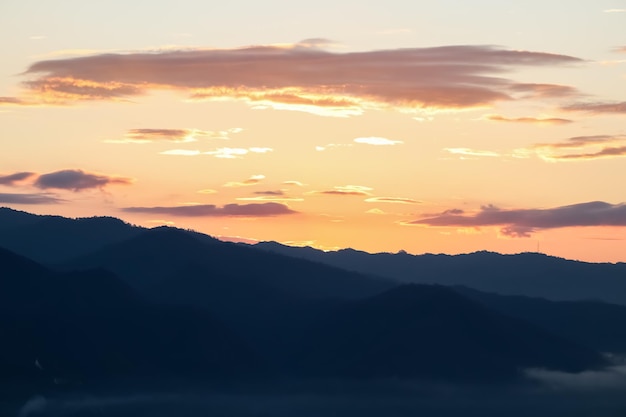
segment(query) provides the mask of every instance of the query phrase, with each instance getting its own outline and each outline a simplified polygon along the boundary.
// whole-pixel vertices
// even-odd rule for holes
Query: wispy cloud
[[[272,202],[264,203],[240,204],[227,204],[221,207],[214,205],[191,205],[175,206],[153,207],[130,207],[122,208],[122,211],[132,213],[138,213],[161,214],[184,217],[266,217],[298,213],[287,206],[283,204]]]
[[[348,185],[344,186],[336,186],[332,189],[320,191],[313,191],[306,193],[309,194],[333,195],[342,196],[367,196],[372,195],[367,191],[372,191],[373,189],[369,187],[357,185]]]
[[[572,104],[562,107],[562,110],[576,112],[583,112],[593,114],[626,114],[626,100],[621,102],[599,102],[577,103]]]
[[[305,186],[304,185],[302,182],[293,180],[287,180],[289,181],[284,181],[283,184],[288,185],[296,186],[301,187]]]
[[[261,174],[256,174],[258,175],[253,175],[249,178],[243,181],[234,181],[228,182],[223,185],[225,187],[241,187],[255,185],[259,183],[264,179],[265,179],[265,176]]]
[[[583,136],[571,137],[564,141],[553,143],[543,143],[534,145],[533,148],[539,157],[547,161],[566,161],[585,160],[620,157],[626,155],[626,136],[620,135],[596,135],[592,136]]]
[[[599,201],[595,201],[551,208],[523,209],[501,209],[492,205],[482,206],[479,211],[467,213],[459,209],[448,210],[435,215],[409,222],[406,224],[444,227],[463,227],[502,226],[500,233],[510,237],[528,237],[537,230],[570,227],[593,226],[626,226],[626,203],[612,204]]]
[[[198,190],[197,193],[204,194],[213,194],[217,193],[217,191],[213,189],[201,189],[203,190]]]
[[[393,140],[381,137],[361,137],[353,140],[357,143],[379,146],[388,146],[400,144],[405,143],[402,141]]]
[[[44,193],[32,193],[28,194],[12,193],[0,193],[0,203],[5,204],[29,205],[50,204],[57,204],[65,201],[52,195]]]
[[[315,147],[316,151],[324,151],[330,149],[340,148],[347,147],[351,147],[354,145],[352,144],[343,144],[339,143],[339,144],[330,143],[322,146],[317,146]]]
[[[282,190],[264,190],[262,191],[256,191],[253,193],[257,195],[274,196],[284,196],[285,194],[286,193]]]
[[[129,129],[123,138],[106,140],[103,142],[112,143],[137,143],[141,144],[155,142],[165,142],[182,143],[195,142],[202,138],[211,139],[221,139],[225,140],[229,139],[231,134],[240,132],[241,128],[235,128],[224,131],[210,131],[195,129],[165,129],[144,128],[140,129]]]
[[[376,203],[386,203],[407,204],[416,204],[421,203],[421,201],[408,198],[388,197],[372,197],[367,199],[366,198],[365,202]]]
[[[11,186],[21,182],[25,180],[30,179],[38,174],[31,172],[16,172],[16,173],[4,175],[0,175],[0,185],[7,185]]]
[[[500,115],[494,114],[485,116],[487,120],[503,122],[519,123],[536,124],[560,125],[572,123],[574,121],[570,119],[561,118],[547,117],[522,117],[510,118]]]
[[[566,55],[469,45],[334,53],[323,50],[324,43],[308,42],[288,45],[251,46],[233,49],[166,50],[145,52],[111,53],[37,61],[23,73],[32,78],[22,83],[26,89],[24,100],[54,104],[79,102],[86,100],[124,100],[146,94],[153,90],[178,90],[187,94],[192,99],[244,100],[254,106],[310,111],[314,113],[325,109],[344,115],[360,114],[367,108],[436,109],[463,109],[486,106],[501,100],[512,100],[518,97],[560,97],[575,91],[572,87],[547,84],[527,84],[504,78],[502,74],[524,67],[565,65],[581,63],[581,59]]]
[[[497,153],[492,151],[482,150],[478,150],[467,148],[444,148],[444,151],[454,155],[459,155],[463,158],[464,157],[496,157],[501,156]]]
[[[626,13],[626,9],[618,8],[613,8],[611,9],[605,9],[604,12],[607,13]]]
[[[211,151],[203,152],[199,150],[173,149],[160,152],[163,155],[186,156],[211,155],[217,158],[228,159],[235,159],[240,158],[250,153],[263,154],[274,151],[272,148],[262,147],[240,148],[224,147]]]
[[[129,185],[134,181],[129,178],[105,175],[103,174],[89,173],[79,169],[69,169],[41,175],[34,182],[35,186],[42,189],[62,189],[71,190],[76,192],[88,189],[101,189],[109,185]]]

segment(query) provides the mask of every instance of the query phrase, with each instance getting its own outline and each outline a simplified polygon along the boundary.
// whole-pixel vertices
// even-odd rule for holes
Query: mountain
[[[127,224],[120,220],[112,217],[98,217],[71,219],[59,216],[41,215],[36,215],[7,208],[0,208],[0,246],[41,263],[50,264],[91,252],[108,244],[127,239],[146,229]]]
[[[626,263],[590,263],[568,260],[535,253],[524,253],[513,255],[505,255],[489,252],[479,252],[461,255],[412,255],[402,252],[394,254],[390,253],[380,253],[374,254],[348,249],[331,252],[325,252],[311,248],[302,248],[285,246],[274,242],[263,242],[253,246],[267,251],[323,263],[355,272],[368,273],[406,283],[415,283],[465,286],[487,292],[492,292],[507,295],[522,295],[563,301],[570,300],[588,300],[592,299],[626,305]]]
[[[315,376],[350,377],[390,377],[477,381],[489,381],[514,378],[522,368],[539,368],[576,372],[603,365],[605,360],[595,351],[553,335],[523,321],[494,312],[446,287],[410,284],[400,286],[378,295],[344,305],[316,324],[303,342],[299,361],[307,372]]]
[[[146,302],[129,287],[111,273],[102,269],[57,273],[4,249],[0,249],[0,290],[0,332],[2,339],[0,346],[0,385],[33,384],[37,386],[52,386],[54,382],[65,381],[72,384],[125,376],[148,377],[184,376],[208,379],[247,375],[261,372],[263,366],[257,355],[237,336],[207,312],[187,307],[160,306]]]
[[[499,380],[517,377],[521,368],[536,367],[574,372],[606,364],[597,352],[583,346],[589,338],[570,338],[537,322],[539,318],[527,312],[531,307],[520,308],[527,316],[502,308],[498,300],[479,299],[476,294],[461,295],[460,290],[430,285],[400,285],[395,281],[371,274],[382,271],[372,266],[383,258],[350,250],[341,252],[353,261],[362,259],[366,272],[349,271],[318,262],[266,251],[268,246],[294,254],[299,250],[271,244],[253,246],[224,242],[199,233],[168,227],[141,229],[111,218],[67,219],[0,210],[0,230],[25,232],[13,245],[48,259],[54,270],[7,250],[0,250],[0,333],[7,342],[0,346],[0,374],[6,378],[88,380],[122,376],[204,378],[226,379],[252,375],[287,375],[296,377],[353,378],[401,377],[452,380]],[[511,258],[484,253],[458,257],[429,256],[417,278],[440,274],[450,282],[464,279],[463,273],[479,283],[506,283],[512,275],[510,287],[523,287],[516,272],[506,274]],[[400,265],[407,268],[420,258],[397,253]],[[303,251],[324,261],[326,254],[306,247]],[[46,246],[65,246],[45,255]],[[568,277],[559,277],[566,293]],[[519,269],[528,259],[520,255],[511,259],[523,261]],[[555,286],[558,280],[543,278]],[[6,218],[15,218],[11,228]],[[480,282],[479,272],[488,276]],[[546,309],[552,319],[557,314]],[[536,276],[527,281],[536,284]]]
[[[392,282],[368,275],[348,271],[322,264],[257,250],[253,248],[216,240],[208,242],[184,230],[168,227],[161,227],[144,231],[130,239],[110,245],[91,254],[74,259],[64,264],[67,269],[103,267],[116,273],[139,291],[159,297],[183,297],[179,290],[188,291],[187,297],[198,298],[199,294],[188,285],[214,285],[219,280],[223,286],[232,286],[232,290],[274,293],[289,297],[312,298],[322,298],[326,297],[349,298],[361,297],[375,294],[393,286]],[[197,281],[197,276],[205,276],[207,280]]]
[[[453,287],[454,290],[494,311],[518,318],[542,328],[550,332],[602,352],[609,352],[620,355],[626,353],[626,306],[595,301],[551,301],[546,299],[522,296],[507,296],[483,292],[465,287]]]

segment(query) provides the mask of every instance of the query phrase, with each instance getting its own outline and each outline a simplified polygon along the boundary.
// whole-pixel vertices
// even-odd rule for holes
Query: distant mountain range
[[[524,253],[513,255],[506,255],[490,252],[481,252],[459,255],[430,254],[420,255],[412,255],[404,252],[372,254],[352,249],[326,252],[308,247],[292,247],[273,242],[260,242],[253,247],[272,252],[326,264],[352,271],[371,274],[405,283],[414,283],[467,286],[475,289],[507,295],[523,295],[533,297],[541,297],[553,300],[596,300],[626,305],[626,263],[590,263],[563,259],[536,253]]]
[[[0,208],[0,382],[5,386],[47,387],[122,378],[193,378],[221,381],[246,378],[412,378],[449,381],[510,381],[520,377],[525,368],[541,368],[572,372],[600,368],[609,363],[600,352],[626,353],[626,306],[596,301],[552,301],[560,299],[617,299],[625,295],[609,293],[626,290],[626,274],[618,275],[625,265],[589,264],[530,254],[507,256],[485,253],[458,256],[390,254],[368,254],[351,250],[326,253],[309,248],[290,248],[274,243],[247,245],[223,242],[201,233],[168,227],[140,228],[113,218],[70,219],[56,216],[41,216]],[[516,295],[498,295],[481,289]]]

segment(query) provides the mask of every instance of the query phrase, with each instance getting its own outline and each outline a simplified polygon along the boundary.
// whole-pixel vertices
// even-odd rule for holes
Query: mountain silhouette
[[[130,225],[116,218],[110,217],[98,217],[71,219],[59,216],[37,215],[0,207],[0,246],[41,263],[52,264],[90,252],[113,242],[120,241],[131,237],[146,229]]]
[[[507,295],[523,295],[561,301],[574,300],[588,300],[592,299],[626,305],[626,263],[590,263],[568,260],[536,253],[524,253],[513,255],[504,255],[485,251],[459,255],[411,255],[404,252],[372,254],[352,249],[326,252],[310,248],[291,247],[272,242],[262,242],[253,246],[271,252],[323,263],[351,271],[368,273],[405,283],[415,283],[465,286],[487,292],[492,292]]]
[[[574,325],[562,325],[562,305],[545,300],[550,305],[541,308],[548,325],[540,324],[541,314],[532,312],[538,301],[508,304],[503,296],[467,292],[438,285],[399,285],[397,281],[375,275],[382,270],[371,266],[385,257],[344,250],[352,261],[362,259],[368,273],[350,271],[315,261],[269,252],[277,248],[291,254],[302,252],[276,244],[246,245],[224,242],[200,233],[169,227],[142,229],[112,218],[69,219],[52,216],[38,216],[6,209],[0,211],[1,238],[13,245],[0,250],[0,332],[5,342],[0,347],[0,380],[11,386],[18,379],[44,385],[52,380],[93,381],[121,378],[170,378],[228,380],[255,377],[285,376],[299,378],[411,378],[456,381],[496,381],[516,379],[529,366],[575,373],[607,364],[601,355],[591,348],[620,347],[623,341],[608,336],[593,344],[591,328],[575,335]],[[506,274],[512,258],[522,266],[536,258],[521,255],[510,257],[482,253],[458,257],[427,256],[428,265],[410,275],[453,283],[452,272],[479,283],[506,283],[512,275],[509,289],[522,288],[518,273]],[[557,282],[567,294],[567,277],[546,277],[541,288],[536,277],[528,280],[530,288],[557,292]],[[610,314],[608,306],[590,303],[582,310],[597,318]],[[389,255],[400,263],[397,272],[422,258],[404,254]],[[493,270],[483,282],[477,278],[494,258]],[[14,252],[13,247],[38,255],[34,261]],[[309,247],[303,251],[322,260],[326,256]],[[542,257],[546,271],[554,258]],[[435,269],[441,260],[450,260],[440,270]],[[619,324],[622,317],[617,313],[612,323]],[[582,263],[573,262],[566,265],[574,269]],[[609,274],[607,281],[620,283]]]

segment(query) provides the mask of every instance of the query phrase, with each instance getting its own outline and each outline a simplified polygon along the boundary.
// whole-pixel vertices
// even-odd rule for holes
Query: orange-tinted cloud
[[[570,119],[560,118],[547,118],[525,117],[509,118],[501,115],[493,114],[486,117],[489,120],[493,121],[508,122],[518,123],[541,124],[548,124],[555,125],[568,124],[574,121]]]
[[[256,191],[253,193],[259,195],[272,196],[284,196],[285,194],[285,192],[281,190],[264,190],[262,191]]]
[[[408,198],[385,197],[372,197],[367,199],[366,198],[365,202],[380,203],[388,203],[409,204],[416,204],[421,203],[420,201]]]
[[[449,227],[466,227],[503,226],[499,233],[512,237],[527,237],[537,230],[569,227],[590,226],[626,226],[626,204],[611,204],[599,201],[590,202],[545,209],[501,209],[492,205],[484,206],[477,212],[467,213],[458,209],[449,210],[433,216],[413,221],[407,224]]]
[[[357,143],[378,146],[390,146],[404,143],[403,141],[393,140],[381,137],[361,137],[353,140]]]
[[[40,189],[61,189],[72,190],[76,192],[88,189],[102,188],[109,185],[128,185],[132,183],[132,179],[123,177],[110,176],[85,172],[79,169],[68,169],[40,175],[33,184]]]
[[[218,139],[229,139],[229,135],[233,133],[237,133],[242,130],[238,128],[230,129],[226,131],[207,131],[196,129],[164,129],[143,128],[139,129],[131,129],[120,139],[104,140],[108,143],[148,143],[161,141],[179,143],[196,142],[199,138]]]
[[[244,99],[255,105],[262,104],[288,109],[292,106],[335,109],[358,115],[363,109],[389,106],[412,109],[428,108],[461,109],[490,105],[497,101],[514,99],[515,95],[550,97],[560,97],[574,92],[571,86],[519,83],[500,76],[519,67],[551,66],[581,63],[580,59],[565,55],[506,49],[490,46],[451,46],[338,53],[332,53],[319,48],[320,44],[301,43],[294,45],[270,46],[255,46],[233,49],[210,49],[108,54],[40,61],[30,66],[24,74],[33,78],[24,83],[28,94],[41,102],[64,103],[86,100],[115,100],[131,98],[156,89],[173,89],[185,92],[193,99]]]
[[[256,175],[253,175],[249,178],[243,181],[234,181],[228,182],[223,185],[223,187],[239,187],[255,185],[262,181],[265,177],[264,175],[260,174]]]
[[[565,141],[549,144],[548,143],[534,145],[535,152],[543,159],[549,161],[570,160],[568,161],[618,157],[626,155],[626,136],[616,135],[596,135],[592,136],[579,136],[570,138]],[[569,153],[562,153],[564,149]]]
[[[458,155],[462,156],[460,158],[467,157],[495,157],[500,156],[497,152],[482,150],[478,150],[467,148],[444,148],[445,151],[451,154]]]
[[[372,188],[364,186],[354,185],[348,185],[344,186],[335,186],[333,189],[320,191],[313,191],[306,194],[310,194],[331,195],[344,196],[368,196],[372,195],[368,191],[372,191]]]
[[[122,208],[123,212],[138,213],[162,214],[185,217],[229,217],[233,216],[240,217],[264,217],[298,213],[287,206],[283,204],[272,202],[266,203],[238,204],[227,204],[222,207],[211,205],[192,205],[159,207],[132,207]]]
[[[55,204],[63,202],[64,200],[45,193],[31,193],[27,194],[7,193],[0,193],[0,203],[3,204],[29,205],[48,204]]]
[[[566,106],[562,107],[562,110],[569,111],[584,112],[592,114],[626,114],[626,101],[621,102],[600,102],[580,103],[576,103]]]
[[[37,175],[32,172],[19,172],[5,175],[0,175],[0,185],[7,185],[11,186],[23,181],[31,178]]]
[[[610,158],[617,157],[626,156],[626,146],[620,146],[616,147],[605,147],[600,150],[596,152],[576,154],[568,154],[564,155],[552,156],[552,159],[565,160],[586,160],[604,158]]]

